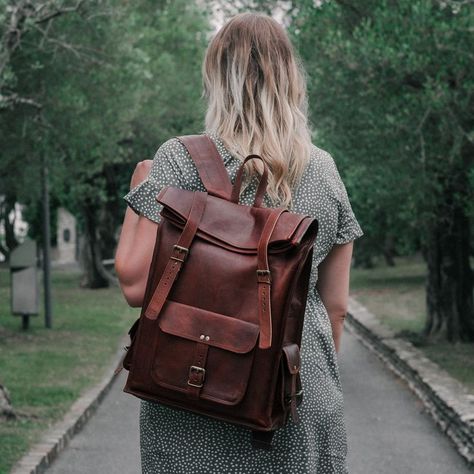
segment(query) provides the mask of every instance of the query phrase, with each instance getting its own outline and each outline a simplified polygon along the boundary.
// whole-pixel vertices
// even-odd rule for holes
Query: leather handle
[[[235,203],[239,203],[239,199],[243,176],[244,168],[245,163],[252,159],[258,159],[262,161],[264,168],[263,174],[260,179],[259,185],[257,189],[253,206],[256,207],[261,207],[265,193],[267,188],[268,180],[268,168],[261,156],[255,154],[251,154],[246,157],[240,167],[237,174],[235,182],[233,186],[230,200]]]

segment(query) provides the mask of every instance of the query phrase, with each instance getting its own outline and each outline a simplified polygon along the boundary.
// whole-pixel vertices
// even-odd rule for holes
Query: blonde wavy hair
[[[292,192],[299,183],[310,157],[311,147],[311,133],[308,125],[306,84],[304,70],[283,27],[270,16],[254,13],[242,13],[233,17],[218,31],[209,44],[203,64],[203,93],[208,103],[205,123],[206,129],[219,136],[231,153],[243,160],[249,154],[259,154],[269,168],[268,195],[273,203],[292,208]],[[247,171],[250,176],[262,173],[260,160],[250,160]]]

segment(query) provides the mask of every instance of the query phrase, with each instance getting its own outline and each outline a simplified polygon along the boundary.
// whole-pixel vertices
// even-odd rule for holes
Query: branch
[[[4,34],[1,39],[1,43],[0,50],[2,53],[0,57],[0,78],[4,70],[10,60],[12,53],[19,47],[22,35],[25,28],[25,22],[30,13],[29,5],[21,2],[16,5],[11,7],[9,11],[10,15],[9,18],[4,20],[5,26]]]
[[[83,58],[89,61],[94,64],[101,65],[108,64],[105,62],[98,58],[99,55],[105,56],[102,52],[96,49],[85,47],[81,45],[77,45],[55,38],[48,37],[48,27],[46,30],[36,25],[32,27],[39,32],[42,36],[40,44],[40,48],[45,50],[45,43],[61,48],[70,52],[78,59]],[[95,54],[96,56],[92,55]]]
[[[6,387],[0,383],[0,416],[9,419],[16,419],[16,414],[11,404],[11,400],[10,395]]]
[[[3,108],[7,108],[11,106],[19,104],[23,105],[27,105],[35,108],[39,110],[44,106],[33,99],[19,96],[18,94],[11,94],[7,96],[0,94],[0,110]]]
[[[451,117],[453,122],[459,133],[462,138],[466,138],[470,143],[473,143],[473,139],[468,131],[464,129],[459,118],[449,105],[448,106],[447,104],[446,109],[448,113]]]
[[[48,21],[63,14],[73,12],[77,12],[80,8],[84,2],[84,0],[79,0],[75,6],[66,8],[59,9],[44,16],[44,17],[40,18],[35,21],[36,24],[40,24]]]
[[[415,133],[421,133],[423,127],[426,121],[431,113],[431,107],[428,107],[424,113],[423,116],[415,130]]]
[[[20,1],[9,9],[9,18],[4,20],[5,26],[5,31],[0,40],[0,78],[11,57],[15,50],[20,46],[23,36],[28,33],[29,29],[32,25],[48,22],[58,16],[67,13],[78,11],[84,2],[84,0],[78,0],[75,6],[56,9],[52,12],[46,13],[40,18],[36,18],[43,11],[53,7],[54,1],[48,0],[41,4],[35,6],[34,3],[28,0]],[[31,18],[33,22],[28,24],[27,20]]]
[[[439,0],[438,2],[442,9],[443,8],[449,5],[450,7],[454,9],[458,9],[466,5],[469,5],[474,4],[474,0],[455,0],[457,1],[449,0]]]

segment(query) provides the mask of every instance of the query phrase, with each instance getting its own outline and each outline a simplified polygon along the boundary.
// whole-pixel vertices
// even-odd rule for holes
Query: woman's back
[[[264,204],[270,207],[292,205],[291,210],[318,218],[319,228],[314,251],[301,348],[302,361],[301,374],[304,396],[299,410],[300,423],[287,425],[275,433],[272,451],[252,450],[249,429],[142,401],[140,420],[142,467],[144,473],[253,473],[292,473],[342,474],[346,472],[346,437],[343,413],[343,401],[336,354],[342,331],[343,320],[347,307],[352,241],[363,234],[353,213],[343,184],[331,156],[311,144],[311,132],[307,117],[307,97],[304,71],[285,31],[273,18],[262,14],[243,13],[235,16],[221,28],[209,43],[203,65],[204,96],[207,100],[205,127],[216,144],[232,182],[243,159],[250,154],[259,154],[269,170],[267,192]],[[140,162],[132,177],[133,190],[124,198],[140,217],[127,210],[116,256],[116,268],[127,302],[136,306],[142,305],[146,284],[146,271],[150,266],[156,232],[160,209],[155,197],[162,187],[169,185],[195,191],[204,190],[196,168],[183,145],[176,139],[170,139],[159,148],[149,173],[149,163]],[[253,201],[261,162],[252,159],[247,168],[252,177],[241,195],[240,203],[250,205]]]
[[[316,217],[319,223],[318,237],[315,245],[302,342],[302,381],[304,389],[304,401],[299,410],[301,423],[297,425],[289,425],[275,435],[273,452],[269,453],[252,451],[247,430],[188,413],[177,411],[148,402],[141,402],[141,441],[143,472],[150,473],[164,472],[171,473],[201,472],[224,473],[296,472],[345,473],[346,439],[343,416],[343,401],[331,326],[327,312],[316,289],[317,268],[334,245],[346,243],[360,236],[362,232],[354,216],[343,184],[331,156],[317,147],[313,147],[311,155],[298,187],[294,193],[292,211]],[[161,188],[170,185],[193,191],[205,190],[195,166],[185,147],[176,139],[170,139],[160,147],[155,156],[149,177],[124,197],[127,203],[138,213],[158,223],[160,207],[155,198]],[[214,134],[208,133],[217,147],[233,183],[241,162],[226,149],[222,140]],[[252,205],[258,181],[254,178],[241,194],[240,203]],[[267,194],[264,205],[273,206]]]

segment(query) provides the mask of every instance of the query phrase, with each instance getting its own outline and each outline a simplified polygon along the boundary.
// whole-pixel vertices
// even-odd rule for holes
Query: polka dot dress
[[[325,474],[347,474],[346,459],[347,447],[343,411],[343,398],[335,349],[328,314],[315,288],[318,266],[335,243],[342,244],[360,237],[363,233],[354,215],[344,186],[332,157],[320,148],[313,147],[311,159],[300,184],[294,195],[294,212],[315,216],[319,222],[319,232],[316,241],[304,325],[302,345],[302,381],[305,399],[298,409],[300,424],[290,423],[275,433],[272,451],[252,450],[250,431],[230,424],[142,400],[140,414],[140,437],[142,472],[146,474],[205,474],[296,474],[300,473]],[[154,198],[162,187],[170,185],[190,190],[205,190],[194,165],[185,148],[177,139],[173,138],[164,143],[157,151],[149,177],[129,192],[124,198],[134,211],[158,223],[161,207]],[[207,133],[216,145],[233,183],[240,164],[239,160],[231,155],[217,136]],[[240,203],[252,205],[257,183],[255,177],[242,192]],[[272,206],[266,195],[265,205]]]

